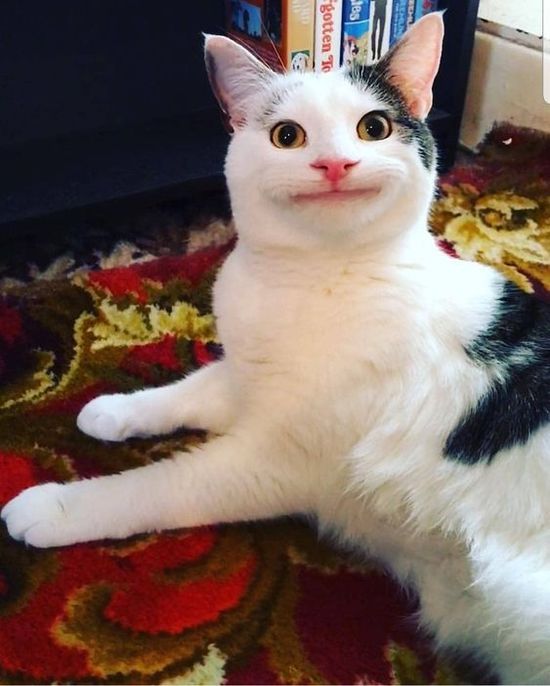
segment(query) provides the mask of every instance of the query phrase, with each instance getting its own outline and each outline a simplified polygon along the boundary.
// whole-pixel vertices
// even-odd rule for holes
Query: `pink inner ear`
[[[419,94],[417,98],[413,99],[409,102],[407,102],[409,109],[414,118],[425,119],[432,108],[433,98],[431,88],[425,96]]]
[[[425,17],[412,26],[402,40],[396,47],[390,59],[389,66],[390,79],[400,90],[413,116],[423,119],[427,116],[432,104],[432,86],[440,64],[443,34],[443,22],[440,14],[436,13]]]
[[[247,102],[273,73],[250,52],[234,41],[223,36],[208,36],[206,42],[206,63],[208,74],[213,91],[221,107],[222,111],[231,130],[243,126],[246,122],[246,116]]]

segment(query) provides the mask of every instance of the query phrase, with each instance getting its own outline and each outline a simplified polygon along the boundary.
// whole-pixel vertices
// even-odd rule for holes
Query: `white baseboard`
[[[462,144],[471,149],[475,148],[495,122],[506,122],[550,132],[550,105],[543,100],[542,51],[542,41],[530,45],[512,40],[508,37],[478,30],[476,34],[471,68],[460,137]]]

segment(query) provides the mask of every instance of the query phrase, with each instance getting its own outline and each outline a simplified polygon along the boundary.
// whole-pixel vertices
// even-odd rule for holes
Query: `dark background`
[[[204,74],[201,31],[224,33],[222,5],[218,0],[162,0],[145,2],[141,0],[10,0],[4,0],[0,12],[0,147],[54,136],[136,126],[158,118],[184,117],[190,111],[208,108],[213,104]]]
[[[203,63],[202,32],[225,33],[224,0],[4,0],[0,4],[0,231],[19,229],[36,220],[52,217],[57,221],[68,212],[124,202],[150,202],[223,187],[223,159],[228,141],[207,81]],[[447,29],[442,67],[435,86],[435,105],[430,122],[442,153],[442,167],[451,164],[457,143],[479,0],[440,0],[440,7],[448,7],[445,18]]]

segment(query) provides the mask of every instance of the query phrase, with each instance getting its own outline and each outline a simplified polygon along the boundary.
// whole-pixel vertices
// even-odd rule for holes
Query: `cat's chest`
[[[349,266],[338,266],[312,273],[291,270],[259,275],[232,256],[224,266],[215,286],[215,311],[221,340],[229,355],[306,369],[313,365],[330,363],[331,367],[357,369],[357,365],[369,364],[387,369],[405,363],[405,358],[409,358],[413,345],[419,345],[429,329],[430,314],[415,302],[415,296],[401,284],[375,278]]]

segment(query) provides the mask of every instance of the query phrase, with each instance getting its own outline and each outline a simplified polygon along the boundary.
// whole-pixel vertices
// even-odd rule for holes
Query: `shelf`
[[[45,142],[0,150],[3,171],[0,183],[0,224],[8,224],[106,203],[145,196],[152,197],[158,192],[164,197],[173,197],[190,185],[195,188],[207,183],[222,183],[223,162],[228,141],[228,137],[221,124],[217,111],[208,111],[183,119],[161,120],[137,128],[75,136],[69,136]]]
[[[137,13],[135,0],[99,1],[79,4],[65,0],[22,0],[1,7],[1,25],[11,27],[0,45],[0,81],[10,85],[0,115],[0,233],[44,220],[58,224],[62,217],[132,202],[154,203],[214,187],[223,188],[223,161],[227,144],[203,66],[202,32],[224,33],[224,0],[200,0],[190,8],[179,0],[159,0],[155,3],[140,3]],[[446,32],[441,67],[434,86],[434,108],[428,121],[438,141],[440,171],[452,164],[458,138],[479,0],[439,0],[440,9],[445,9]]]

